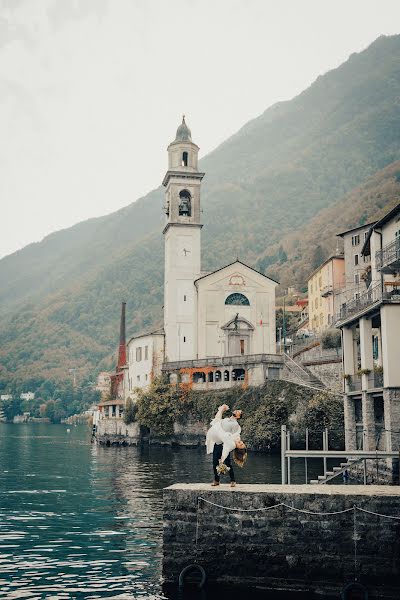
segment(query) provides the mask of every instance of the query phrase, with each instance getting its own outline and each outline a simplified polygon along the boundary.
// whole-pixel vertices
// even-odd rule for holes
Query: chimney
[[[127,362],[126,353],[126,332],[125,317],[125,313],[126,303],[122,302],[121,312],[120,329],[120,334],[119,349],[117,370],[125,366]]]

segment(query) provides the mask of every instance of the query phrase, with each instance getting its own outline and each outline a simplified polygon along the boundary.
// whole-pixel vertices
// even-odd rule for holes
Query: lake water
[[[0,598],[50,598],[54,599],[87,598],[176,598],[175,592],[162,590],[160,585],[162,529],[162,488],[176,482],[207,482],[212,480],[211,463],[203,448],[187,449],[116,447],[107,448],[90,443],[90,430],[85,426],[71,427],[68,434],[66,425],[28,424],[13,425],[0,424]],[[280,483],[280,457],[263,454],[252,454],[245,469],[238,473],[238,481],[253,483]],[[236,600],[235,592],[207,591],[207,600],[228,598]],[[294,483],[303,481],[302,464],[291,472]],[[285,596],[268,594],[268,598],[281,598]],[[236,598],[244,598],[242,591]],[[296,594],[296,600],[304,597]],[[316,467],[315,474],[321,471]]]

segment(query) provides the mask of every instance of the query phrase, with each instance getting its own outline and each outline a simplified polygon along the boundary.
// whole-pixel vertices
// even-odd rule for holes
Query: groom
[[[221,426],[224,431],[233,434],[237,433],[240,434],[241,428],[238,422],[242,415],[242,411],[238,409],[233,411],[229,418],[223,418],[221,422]],[[220,481],[220,476],[216,469],[222,456],[223,447],[223,443],[215,443],[213,451],[213,466],[214,480],[211,486],[218,486]],[[235,477],[230,455],[229,454],[225,461],[225,465],[230,469],[229,472],[231,484],[231,488],[236,486]],[[226,404],[221,408],[224,413],[230,408]]]

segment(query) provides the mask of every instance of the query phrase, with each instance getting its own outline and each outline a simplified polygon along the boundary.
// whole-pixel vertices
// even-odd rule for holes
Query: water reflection
[[[90,432],[84,427],[72,428],[70,433],[62,426],[35,424],[10,425],[0,424],[0,598],[156,598],[167,597],[173,600],[181,599],[178,590],[160,588],[162,524],[162,488],[177,482],[210,481],[212,476],[210,461],[202,449],[138,448],[105,448],[90,444]],[[279,483],[279,456],[253,455],[245,470],[238,473],[238,482]],[[226,596],[219,590],[207,590],[207,600],[243,598],[243,593],[227,592]],[[300,481],[303,476],[301,464],[293,470],[293,477]],[[283,598],[277,594],[268,598]]]

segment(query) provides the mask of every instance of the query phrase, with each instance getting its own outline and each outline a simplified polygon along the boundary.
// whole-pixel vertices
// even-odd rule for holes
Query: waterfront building
[[[29,401],[34,400],[35,396],[35,394],[34,393],[29,391],[30,392],[22,393],[20,395],[20,399],[23,400]]]
[[[216,389],[238,385],[260,385],[268,378],[278,378],[283,358],[276,354],[275,311],[275,288],[278,283],[237,259],[213,272],[204,273],[201,266],[201,184],[205,174],[198,169],[198,147],[193,141],[184,117],[174,140],[168,147],[168,169],[163,181],[165,192],[165,225],[163,231],[165,247],[164,282],[164,326],[162,330],[133,337],[128,342],[128,368],[126,374],[125,397],[134,395],[135,388],[144,388],[157,376],[163,373],[174,383],[185,383],[196,389]]]
[[[13,395],[11,394],[1,394],[0,396],[0,400],[4,401],[8,401],[13,399]]]
[[[360,274],[365,289],[350,299],[345,298],[341,305],[336,325],[342,330],[343,364],[345,381],[344,390],[346,449],[363,449],[368,451],[378,449],[396,450],[400,448],[400,264],[400,203],[378,221],[370,225],[367,232],[362,227],[340,234],[345,240],[345,253],[350,250],[350,259],[346,258],[346,264],[352,265],[354,253],[354,244],[346,244],[354,235],[359,236],[359,255],[364,269]]]
[[[124,406],[126,398],[127,374],[128,371],[126,349],[126,304],[124,301],[121,308],[120,327],[120,337],[118,355],[118,359],[115,373],[110,375],[110,383],[109,394],[104,396],[99,404],[99,413],[98,418],[121,418],[123,415]]]
[[[343,254],[335,254],[323,262],[308,278],[308,295],[309,329],[318,334],[327,329],[334,326],[336,312],[338,311],[338,298],[345,285],[345,260]]]

